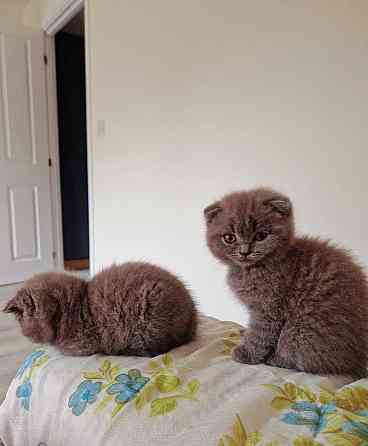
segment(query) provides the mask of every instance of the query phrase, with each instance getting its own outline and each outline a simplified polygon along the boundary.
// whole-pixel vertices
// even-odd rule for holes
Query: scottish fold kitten
[[[228,284],[237,297],[244,303],[250,314],[250,326],[243,332],[241,343],[233,352],[233,358],[241,363],[255,364],[263,362],[276,366],[320,374],[349,374],[357,376],[365,375],[368,355],[368,288],[366,278],[362,270],[354,261],[348,252],[316,238],[295,236],[293,210],[290,199],[274,190],[262,188],[248,191],[232,193],[206,208],[204,212],[207,226],[207,244],[212,253],[228,267]]]
[[[97,353],[120,355],[153,356],[161,354],[192,340],[195,335],[197,324],[197,314],[194,302],[188,290],[176,276],[157,266],[146,263],[126,263],[105,269],[88,282],[72,275],[61,273],[48,273],[37,275],[26,282],[13,299],[10,300],[3,310],[8,313],[14,313],[21,326],[23,334],[38,343],[48,343],[54,345],[67,355],[90,355]]]

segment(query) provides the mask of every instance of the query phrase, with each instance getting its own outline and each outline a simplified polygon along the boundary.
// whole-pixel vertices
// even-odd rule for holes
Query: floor
[[[21,287],[22,283],[21,283],[9,285],[4,286],[0,286],[0,312],[4,303],[10,298],[15,295],[15,294],[20,287]],[[73,273],[86,280],[90,279],[90,271],[88,270],[80,270],[82,271],[77,271],[73,272]]]
[[[14,296],[18,289],[22,284],[20,283],[18,284],[11,285],[5,286],[0,286],[0,310],[1,312],[2,303],[6,301],[11,297]]]
[[[0,287],[0,404],[4,398],[9,385],[16,371],[24,359],[35,347],[28,339],[22,336],[19,325],[13,315],[4,313],[1,311],[9,299],[14,295],[21,284],[5,286]]]

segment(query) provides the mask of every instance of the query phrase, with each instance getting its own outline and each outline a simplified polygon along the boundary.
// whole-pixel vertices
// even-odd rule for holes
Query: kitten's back
[[[90,307],[101,333],[105,350],[127,354],[157,354],[189,341],[193,338],[197,324],[197,317],[194,302],[189,292],[181,281],[177,277],[158,266],[142,262],[132,262],[119,265],[115,265],[96,275],[89,284],[89,301]]]
[[[282,357],[294,358],[290,363],[293,367],[313,373],[327,373],[350,374],[357,376],[365,376],[368,363],[368,286],[366,275],[363,270],[355,261],[349,252],[317,238],[303,237],[295,239],[294,244],[290,249],[286,263],[288,275],[292,278],[288,292],[288,300],[286,316],[286,323],[279,340],[277,353]]]

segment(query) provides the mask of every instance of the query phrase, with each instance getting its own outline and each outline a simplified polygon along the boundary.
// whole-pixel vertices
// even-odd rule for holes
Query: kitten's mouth
[[[253,256],[253,252],[247,252],[249,253],[240,254],[242,253],[237,254],[236,258],[242,262],[247,262],[252,260]]]
[[[239,264],[244,265],[252,263],[252,259],[248,257],[246,257],[236,256],[234,259],[234,257],[231,259]]]
[[[238,261],[240,261],[242,263],[247,263],[249,262],[249,258],[247,257],[238,257]]]
[[[251,255],[243,256],[237,256],[235,260],[241,265],[244,266],[250,266],[256,263],[257,262],[257,258],[256,258],[250,254]]]

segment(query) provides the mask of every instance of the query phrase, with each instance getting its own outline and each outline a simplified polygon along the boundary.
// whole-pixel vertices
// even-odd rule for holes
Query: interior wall
[[[88,0],[91,103],[92,129],[95,248],[97,268],[130,259],[154,261],[175,271],[190,284],[203,310],[212,315],[244,322],[245,314],[232,298],[224,282],[225,269],[212,258],[205,247],[202,211],[207,204],[228,191],[264,184],[273,186],[289,194],[295,203],[298,230],[330,238],[352,249],[363,264],[368,265],[368,246],[365,231],[368,220],[366,201],[368,79],[367,42],[368,3],[364,1],[318,0],[293,2],[261,0],[257,2],[234,0],[230,5],[218,0],[171,2],[167,0],[126,2]],[[42,6],[43,11],[56,10],[65,0],[31,0]]]
[[[231,4],[218,0],[174,2],[168,0],[106,1],[91,0],[89,4],[93,133],[93,173],[95,248],[97,267],[132,259],[156,262],[179,274],[192,288],[202,310],[219,318],[245,321],[245,314],[231,296],[225,282],[225,271],[208,252],[204,239],[203,208],[224,193],[258,185],[270,185],[290,195],[295,204],[297,231],[327,237],[352,249],[363,264],[368,265],[368,245],[366,231],[368,224],[367,190],[368,104],[368,3],[363,0],[353,2],[308,0],[298,2],[233,0]]]
[[[27,0],[26,2],[27,4],[23,14],[23,19],[24,23],[32,27],[44,28],[50,23],[50,19],[53,19],[61,14],[70,4],[74,3],[74,0]]]
[[[27,0],[0,0],[0,33],[22,34],[30,32],[30,28],[23,24],[23,16],[24,10],[27,4]]]
[[[222,193],[259,184],[272,185],[291,195],[295,202],[298,230],[331,238],[353,249],[362,264],[368,264],[366,191],[367,145],[367,27],[368,5],[364,0],[346,1],[255,2],[234,0],[229,8],[219,1],[170,3],[166,0],[126,2],[88,0],[90,13],[91,75],[94,162],[95,246],[97,267],[129,259],[145,259],[157,262],[179,273],[192,287],[204,311],[219,317],[243,321],[245,317],[224,284],[224,270],[208,253],[203,240],[202,208]],[[22,23],[25,0],[0,0],[0,31],[12,33],[30,32]],[[33,6],[46,14],[62,7],[66,0],[32,0]]]

